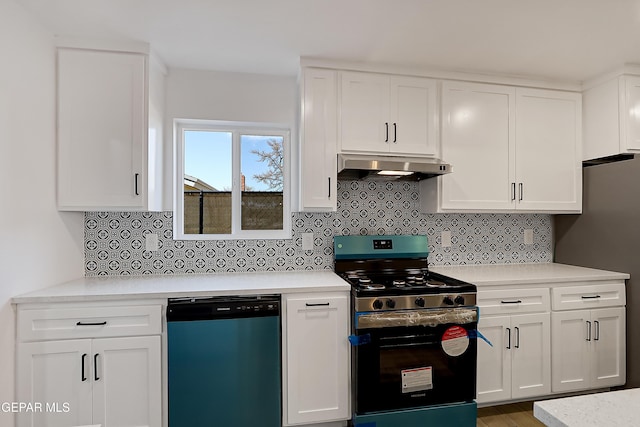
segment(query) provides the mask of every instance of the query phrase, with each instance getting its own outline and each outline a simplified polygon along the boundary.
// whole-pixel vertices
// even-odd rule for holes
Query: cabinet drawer
[[[17,317],[18,337],[19,341],[30,341],[60,339],[93,338],[160,334],[162,330],[161,305],[141,305],[139,306],[113,306],[73,307],[42,309],[24,309],[18,310]]]
[[[550,311],[550,300],[548,288],[536,288],[532,289],[513,289],[482,291],[478,291],[477,296],[477,304],[480,308],[480,315],[531,313],[534,312],[543,312]]]
[[[609,283],[605,284],[577,286],[571,287],[560,287],[552,289],[552,307],[554,311],[590,308],[596,308],[618,306],[623,306],[626,304],[625,287],[624,283]]]

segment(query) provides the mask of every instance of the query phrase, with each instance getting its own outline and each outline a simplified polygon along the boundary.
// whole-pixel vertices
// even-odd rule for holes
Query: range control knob
[[[453,299],[449,296],[445,296],[442,301],[443,304],[446,305],[454,305],[454,303]]]
[[[376,309],[382,309],[383,307],[383,302],[380,300],[375,299],[373,303],[373,308]]]
[[[393,309],[396,305],[395,301],[392,299],[388,299],[386,303],[387,307]]]
[[[425,307],[425,302],[424,298],[420,297],[419,297],[415,300],[415,304],[420,307]]]
[[[465,300],[463,296],[461,295],[459,295],[455,297],[454,301],[456,305],[463,305],[465,304]]]

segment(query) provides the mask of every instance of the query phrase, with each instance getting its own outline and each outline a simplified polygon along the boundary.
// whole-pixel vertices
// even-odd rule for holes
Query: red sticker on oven
[[[447,355],[455,357],[463,354],[467,349],[469,345],[469,337],[467,331],[463,327],[457,326],[450,326],[444,333],[441,340],[441,344],[444,351]]]

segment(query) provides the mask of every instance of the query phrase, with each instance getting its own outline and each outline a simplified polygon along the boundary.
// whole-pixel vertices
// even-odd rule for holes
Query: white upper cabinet
[[[506,211],[572,213],[581,212],[581,96],[577,93],[462,82],[442,82],[442,159],[452,165],[452,173],[435,179],[421,181],[421,206],[427,212],[461,212]]]
[[[581,95],[576,93],[535,89],[517,88],[516,93],[516,175],[517,193],[516,208],[529,211],[580,212],[582,192],[581,133]]]
[[[303,68],[301,79],[301,143],[300,154],[301,202],[300,211],[335,211],[337,203],[337,185],[336,181],[337,167],[337,72],[333,70],[310,68]]]
[[[593,85],[583,92],[584,119],[584,147],[583,160],[592,160],[622,154],[629,154],[640,153],[640,76],[620,75]]]
[[[343,152],[380,153],[432,157],[437,155],[437,112],[436,108],[437,90],[437,82],[431,79],[358,72],[340,72],[339,109],[339,149]]]
[[[515,91],[513,87],[468,83],[442,82],[442,159],[452,165],[452,173],[441,177],[441,189],[440,193],[442,210],[504,210],[513,208],[513,201],[511,195],[511,183],[515,181]],[[438,179],[423,180],[423,185],[437,185]]]
[[[163,98],[154,96],[155,104],[149,105],[149,63],[147,54],[130,52],[93,50],[59,47],[58,52],[58,114],[58,206],[60,210],[159,210],[158,199],[149,191],[159,185],[157,165],[161,164],[162,126]],[[153,87],[163,87],[163,83],[157,84],[153,81]]]

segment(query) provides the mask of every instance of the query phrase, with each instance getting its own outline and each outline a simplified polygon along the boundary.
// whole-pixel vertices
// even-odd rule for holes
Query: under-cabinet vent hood
[[[450,173],[452,168],[449,164],[445,163],[438,159],[433,159],[413,157],[400,157],[376,155],[344,154],[338,154],[338,179],[365,179],[394,180],[417,181],[428,178],[445,174]]]

